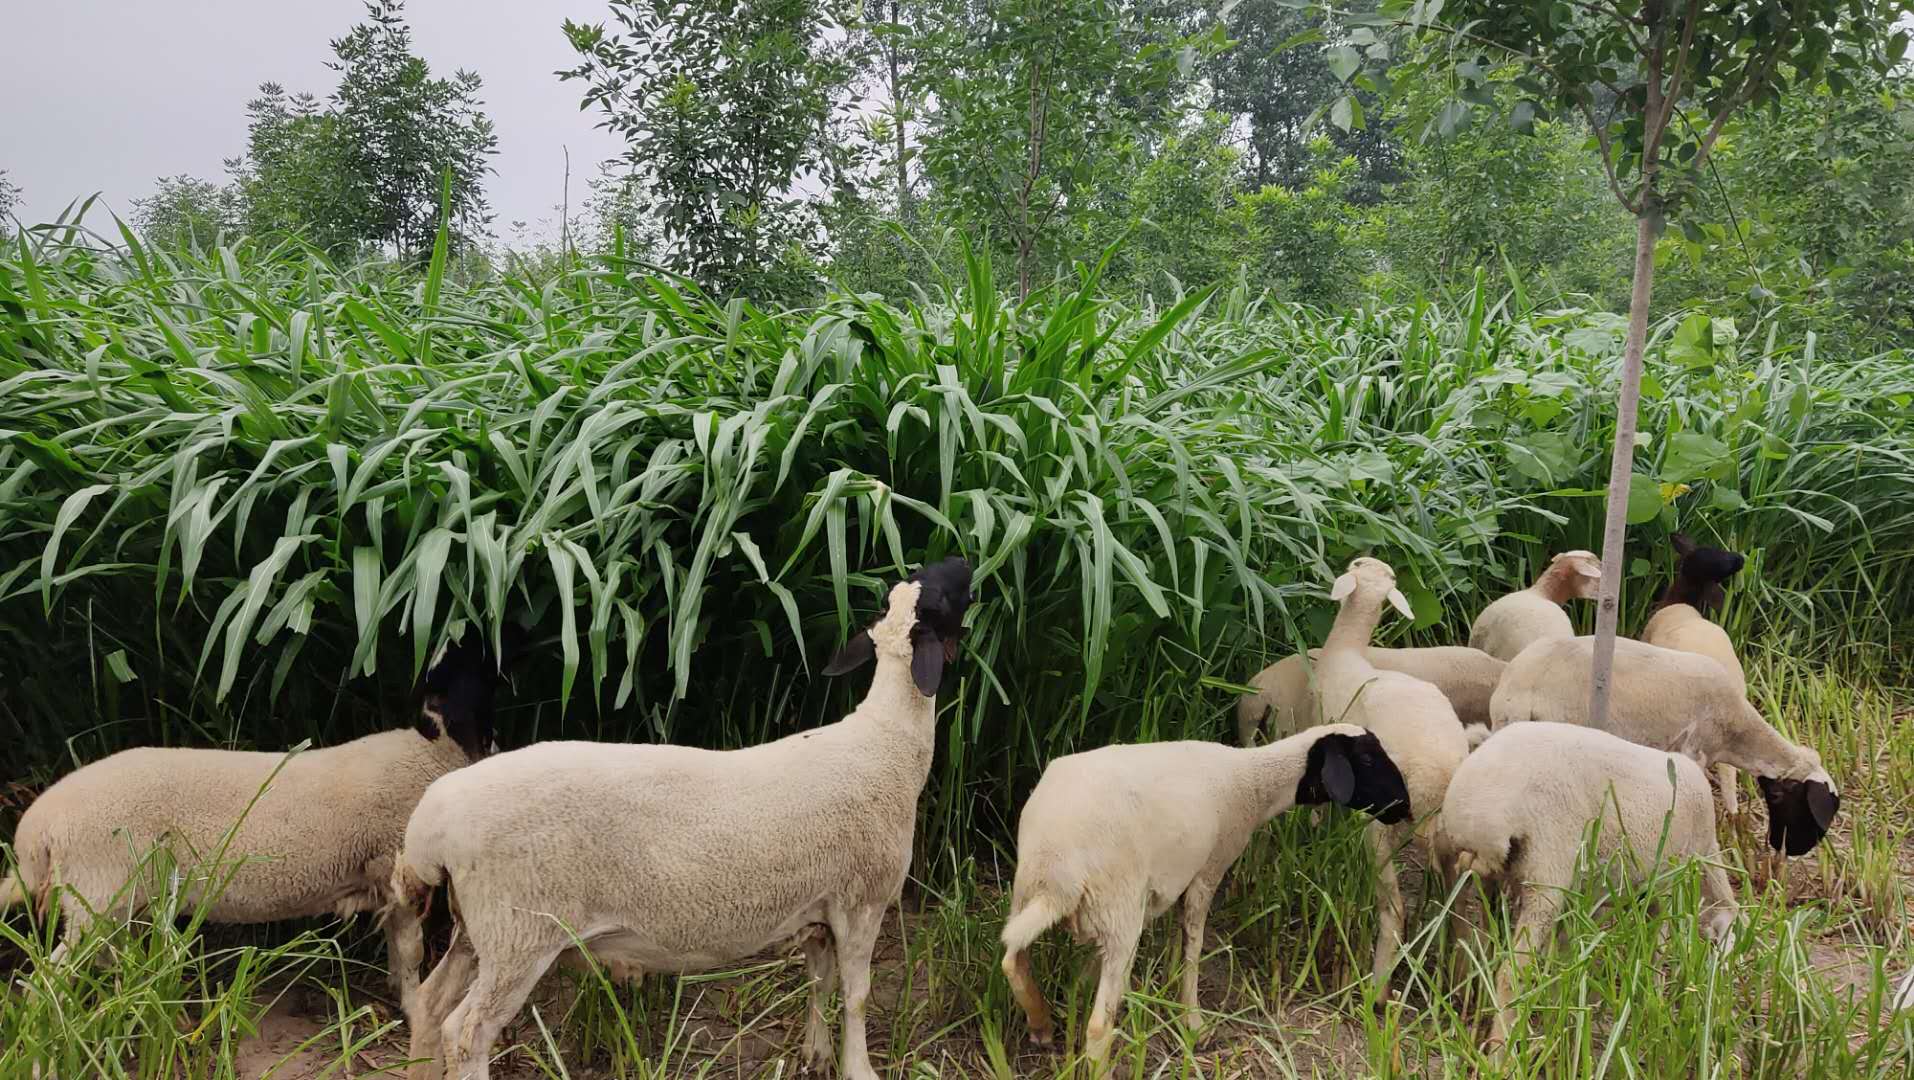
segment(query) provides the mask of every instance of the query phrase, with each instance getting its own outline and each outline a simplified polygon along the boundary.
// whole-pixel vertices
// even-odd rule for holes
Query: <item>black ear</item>
[[[1695,550],[1696,546],[1693,540],[1683,533],[1678,532],[1670,535],[1670,543],[1677,555],[1684,558]]]
[[[920,632],[913,635],[913,655],[911,667],[913,680],[920,692],[927,697],[934,697],[939,689],[947,653],[954,652],[954,642],[945,642],[932,634]]]
[[[842,675],[872,661],[875,656],[874,645],[867,630],[860,630],[851,637],[822,670],[822,674],[829,676]]]
[[[1805,786],[1805,796],[1808,809],[1816,825],[1824,832],[1831,826],[1838,811],[1840,801],[1839,796],[1826,785],[1818,781],[1808,781]]]
[[[1355,774],[1341,736],[1327,736],[1324,741],[1339,740],[1326,746],[1321,763],[1321,781],[1324,791],[1330,800],[1340,805],[1348,805],[1355,795]]]

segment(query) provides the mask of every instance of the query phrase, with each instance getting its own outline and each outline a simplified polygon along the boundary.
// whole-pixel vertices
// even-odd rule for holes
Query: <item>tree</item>
[[[600,108],[604,126],[625,138],[625,161],[643,180],[664,233],[666,263],[717,290],[783,296],[797,286],[816,234],[815,218],[794,193],[800,182],[835,184],[841,165],[829,124],[839,91],[848,84],[852,68],[826,38],[835,25],[815,0],[612,0],[612,13],[622,32],[608,33],[603,25],[564,24],[564,32],[582,62],[558,76],[585,83],[584,104]]]
[[[1310,144],[1322,133],[1321,114],[1343,93],[1339,82],[1326,61],[1320,44],[1332,29],[1322,12],[1299,8],[1284,0],[1242,0],[1225,16],[1233,45],[1216,53],[1207,68],[1214,91],[1213,109],[1243,118],[1248,152],[1247,186],[1254,191],[1272,183],[1296,189],[1308,185],[1320,163]],[[1337,153],[1355,156],[1362,176],[1356,188],[1363,203],[1379,201],[1383,185],[1401,179],[1401,151],[1385,126],[1373,124],[1328,130]]]
[[[246,231],[241,197],[237,188],[181,174],[159,179],[154,194],[134,200],[131,213],[133,224],[148,242],[170,248],[195,248],[212,246],[223,236],[235,236]]]
[[[369,215],[363,234],[366,239],[395,246],[403,256],[431,249],[440,219],[443,175],[451,174],[450,211],[456,241],[469,242],[481,235],[491,219],[482,186],[488,158],[496,153],[497,138],[477,96],[483,82],[477,73],[460,69],[449,79],[433,77],[426,62],[412,51],[411,31],[403,16],[403,0],[366,0],[370,20],[331,43],[337,59],[329,64],[342,78],[332,97],[332,116],[354,197]]]
[[[1894,24],[1914,11],[1914,0],[1765,0],[1711,5],[1700,0],[1459,0],[1445,5],[1424,0],[1387,0],[1371,24],[1406,29],[1426,46],[1403,70],[1388,74],[1394,44],[1379,34],[1361,44],[1368,63],[1358,61],[1353,45],[1346,68],[1364,89],[1418,82],[1440,64],[1460,91],[1434,118],[1443,134],[1459,129],[1473,108],[1494,106],[1490,82],[1498,69],[1513,66],[1525,96],[1510,113],[1518,128],[1558,111],[1581,115],[1594,135],[1610,190],[1637,222],[1636,251],[1603,541],[1603,584],[1598,609],[1590,714],[1597,727],[1606,720],[1621,580],[1624,533],[1657,240],[1666,219],[1693,193],[1728,121],[1745,106],[1769,104],[1824,82],[1840,90],[1869,69],[1885,75],[1905,56],[1909,35]]]
[[[0,241],[9,238],[11,230],[11,221],[15,208],[18,204],[21,190],[8,176],[6,170],[0,170]]]
[[[1174,128],[1169,106],[1193,72],[1199,42],[1179,36],[1173,17],[1111,0],[1004,0],[972,6],[961,4],[926,45],[933,57],[936,109],[927,119],[924,166],[962,227],[1007,243],[1015,260],[1020,293],[1028,295],[1037,264],[1062,254],[1070,216],[1085,211],[1104,186],[1122,187],[1147,144]],[[1220,24],[1207,44],[1221,45]]]
[[[336,257],[354,254],[361,244],[375,239],[374,214],[367,202],[367,186],[356,179],[352,152],[343,135],[337,117],[308,94],[289,94],[275,82],[261,85],[261,96],[248,104],[248,144],[245,156],[227,161],[249,233],[262,237],[295,235]]]

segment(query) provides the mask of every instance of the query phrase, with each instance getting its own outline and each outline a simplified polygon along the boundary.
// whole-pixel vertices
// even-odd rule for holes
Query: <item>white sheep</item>
[[[1698,546],[1679,532],[1671,540],[1681,559],[1676,579],[1658,595],[1657,605],[1639,638],[1643,643],[1709,657],[1724,667],[1738,693],[1746,697],[1746,676],[1732,642],[1723,628],[1708,619],[1705,609],[1718,608],[1726,594],[1721,584],[1740,570],[1745,560],[1741,555],[1716,548]],[[1724,809],[1731,815],[1739,814],[1738,792],[1732,768],[1724,764],[1716,766]]]
[[[1398,648],[1370,646],[1363,651],[1366,659],[1376,669],[1397,671],[1435,685],[1449,701],[1465,727],[1489,724],[1489,700],[1506,664],[1480,650],[1461,646]],[[1259,735],[1276,739],[1330,719],[1322,716],[1311,682],[1311,668],[1319,661],[1320,649],[1310,649],[1307,662],[1302,654],[1292,655],[1266,667],[1248,682],[1258,691],[1239,698],[1236,715],[1239,745],[1252,746]]]
[[[1181,998],[1190,1028],[1199,1027],[1198,971],[1207,912],[1218,883],[1260,825],[1295,805],[1335,802],[1397,821],[1408,815],[1404,778],[1374,735],[1347,724],[1315,727],[1264,747],[1240,750],[1205,740],[1112,746],[1058,758],[1047,767],[1019,817],[1017,866],[1002,964],[1015,998],[1025,1011],[1033,1041],[1048,1046],[1054,1037],[1050,1010],[1031,973],[1027,950],[1039,934],[1061,920],[1078,940],[1095,944],[1101,955],[1101,979],[1088,1026],[1087,1055],[1095,1063],[1107,1061],[1118,1007],[1127,989],[1141,930],[1181,898],[1184,938]]]
[[[1363,652],[1378,622],[1383,604],[1393,604],[1404,617],[1413,617],[1408,602],[1395,587],[1395,575],[1386,563],[1366,557],[1353,560],[1345,573],[1336,579],[1330,595],[1342,605],[1318,658],[1317,674],[1324,714],[1333,720],[1357,724],[1375,733],[1403,775],[1409,795],[1409,819],[1391,823],[1372,821],[1365,832],[1376,864],[1379,930],[1371,969],[1379,998],[1386,998],[1400,945],[1405,910],[1393,858],[1413,839],[1426,848],[1432,817],[1439,811],[1453,772],[1469,752],[1469,738],[1447,698],[1432,684],[1400,672],[1377,669]]]
[[[1573,636],[1575,630],[1563,606],[1572,599],[1594,599],[1598,594],[1601,577],[1601,560],[1590,551],[1576,550],[1556,554],[1530,587],[1502,596],[1485,607],[1472,624],[1469,645],[1507,662],[1533,642]]]
[[[1737,908],[1727,875],[1718,861],[1712,798],[1701,767],[1681,755],[1652,749],[1592,728],[1537,721],[1497,731],[1457,768],[1445,798],[1434,844],[1439,868],[1446,881],[1470,871],[1502,889],[1516,908],[1515,949],[1498,972],[1492,1044],[1504,1045],[1510,1030],[1512,979],[1519,952],[1542,948],[1551,934],[1565,891],[1575,886],[1582,842],[1591,823],[1601,822],[1595,856],[1602,864],[1619,859],[1637,884],[1656,872],[1658,857],[1670,862],[1689,857],[1705,859],[1701,882],[1703,931],[1715,940],[1725,942]],[[1459,897],[1452,912],[1452,926],[1460,930],[1464,901]]]
[[[1774,729],[1736,688],[1720,665],[1706,657],[1617,638],[1606,731],[1639,744],[1737,768],[1756,777],[1769,810],[1769,845],[1797,857],[1818,844],[1832,823],[1841,801],[1817,751],[1791,742]],[[1587,726],[1593,637],[1584,636],[1536,643],[1511,663],[1491,702],[1493,728],[1499,730],[1512,723],[1541,720]]]
[[[844,994],[842,1073],[852,1080],[876,1080],[864,1040],[871,957],[885,910],[899,898],[910,861],[919,795],[926,781],[935,743],[936,696],[947,660],[953,660],[970,596],[971,570],[961,558],[927,566],[890,590],[887,614],[845,646],[824,672],[841,674],[874,657],[877,671],[862,703],[841,721],[744,750],[714,751],[675,746],[548,742],[498,756],[431,786],[411,820],[395,875],[395,920],[414,921],[435,886],[447,885],[460,939],[426,981],[411,1012],[413,1076],[488,1077],[492,1043],[555,959],[579,946],[620,975],[709,970],[794,939],[803,947],[813,984],[803,1057],[809,1067],[829,1062],[829,1032],[821,1012],[834,965]]]
[[[468,765],[492,749],[494,699],[500,666],[475,635],[445,651],[424,678],[422,711],[414,729],[392,730],[296,755],[211,749],[146,747],[125,750],[80,768],[52,785],[25,810],[16,833],[17,876],[0,883],[0,899],[9,904],[30,898],[43,910],[57,900],[65,922],[61,958],[90,923],[130,918],[154,900],[153,890],[166,887],[147,860],[162,847],[189,876],[181,899],[189,909],[205,902],[208,922],[255,923],[330,914],[342,916],[387,908],[393,863],[414,807],[433,780]],[[398,960],[418,947],[388,923],[394,977],[403,1001],[418,984]],[[508,625],[508,658],[517,641],[517,627]]]

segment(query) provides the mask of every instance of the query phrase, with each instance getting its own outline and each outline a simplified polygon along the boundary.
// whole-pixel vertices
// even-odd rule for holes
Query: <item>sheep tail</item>
[[[1001,940],[1007,953],[1021,952],[1026,949],[1044,932],[1065,916],[1069,910],[1063,903],[1047,893],[1039,893],[1030,903],[1014,913],[1007,922],[1001,934]]]

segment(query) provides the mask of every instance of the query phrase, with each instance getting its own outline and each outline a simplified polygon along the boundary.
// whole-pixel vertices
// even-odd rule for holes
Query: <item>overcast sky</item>
[[[24,192],[18,216],[29,223],[50,218],[72,200],[95,192],[124,217],[133,198],[149,193],[156,177],[184,174],[223,179],[223,160],[244,150],[245,104],[264,80],[324,96],[334,85],[329,44],[366,14],[357,0],[0,0],[0,22],[7,42],[0,48],[0,166]],[[483,75],[483,101],[500,141],[487,187],[500,237],[509,237],[513,220],[527,221],[541,236],[553,233],[563,189],[564,147],[570,149],[574,209],[598,163],[622,149],[615,137],[594,128],[598,114],[578,111],[581,83],[563,84],[551,73],[575,61],[559,27],[564,18],[601,23],[609,18],[604,0],[411,0],[405,5],[417,49],[437,75],[468,67]]]

